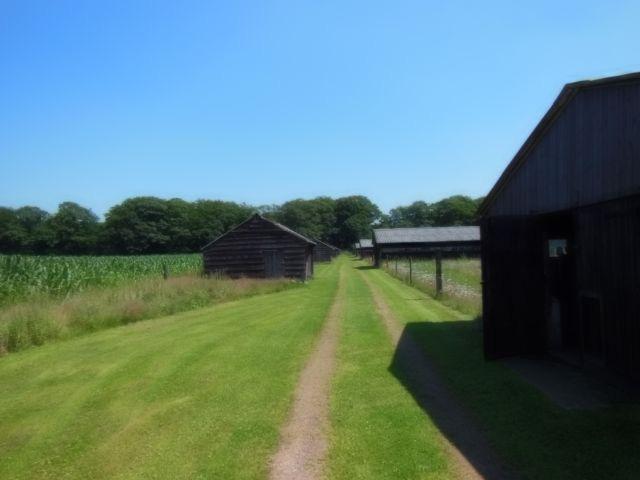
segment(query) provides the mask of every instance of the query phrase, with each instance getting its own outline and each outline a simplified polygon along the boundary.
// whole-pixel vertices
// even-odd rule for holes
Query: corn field
[[[200,254],[179,254],[177,255],[108,256],[52,256],[0,255],[0,305],[14,303],[38,295],[44,295],[60,297],[92,287],[111,286],[152,276],[175,275],[200,272],[203,268]]]

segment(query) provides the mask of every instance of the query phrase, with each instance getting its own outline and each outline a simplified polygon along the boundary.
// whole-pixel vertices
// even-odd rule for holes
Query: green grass
[[[340,479],[451,478],[453,471],[439,430],[414,399],[394,361],[394,349],[375,308],[364,275],[374,283],[406,330],[422,347],[452,391],[468,409],[498,454],[525,479],[633,479],[640,470],[640,406],[619,406],[591,412],[562,410],[501,363],[483,361],[479,323],[377,269],[354,269],[364,264],[341,257],[331,264],[318,266],[315,280],[294,288],[108,329],[0,357],[0,478],[14,479],[265,478],[301,372],[334,299],[341,269],[344,273],[344,310],[331,395],[327,478]]]
[[[107,328],[211,305],[252,295],[274,292],[302,285],[298,282],[282,279],[263,280],[255,279],[221,279],[190,275],[192,276],[171,277],[166,280],[159,278],[147,278],[112,287],[95,287],[60,298],[42,297],[21,303],[0,308],[0,354],[18,351],[36,345],[41,345],[59,339],[64,339]]]
[[[302,287],[268,295],[262,295],[160,319],[148,320],[13,354],[0,359],[0,478],[12,479],[109,478],[263,478],[266,473],[269,457],[277,445],[279,430],[289,408],[297,378],[333,300],[340,262],[317,268],[317,279]]]
[[[436,365],[454,393],[461,399],[484,430],[498,453],[527,479],[636,479],[640,470],[640,407],[631,405],[612,407],[595,411],[566,411],[553,404],[539,391],[525,382],[515,373],[499,362],[485,362],[482,355],[479,323],[435,301],[431,298],[378,270],[365,272],[379,286],[388,302],[411,336],[418,341]]]
[[[435,269],[435,259],[413,259],[411,281],[409,277],[409,259],[393,259],[383,263],[384,270],[391,275],[436,298],[442,303],[464,313],[475,316],[480,315],[482,310],[481,285],[481,265],[479,258],[462,258],[442,259],[443,283],[443,291],[440,295],[436,295]]]
[[[184,254],[170,255],[115,256],[40,256],[18,255],[0,255],[0,305],[16,303],[32,297],[61,297],[90,288],[113,286],[144,278],[152,277],[161,278],[165,270],[171,275],[183,275],[189,273],[200,273],[202,269],[202,259],[200,254]]]
[[[328,466],[329,478],[342,479],[451,479],[451,473],[438,430],[416,404],[412,397],[397,380],[389,370],[394,353],[390,339],[374,308],[371,293],[358,272],[351,268],[347,276],[345,311],[338,354],[338,366],[334,381],[331,402],[331,422],[332,428]]]

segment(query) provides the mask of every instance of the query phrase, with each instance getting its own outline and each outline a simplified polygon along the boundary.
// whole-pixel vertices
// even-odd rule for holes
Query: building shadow
[[[633,478],[640,468],[640,405],[618,405],[597,410],[566,410],[555,404],[539,389],[502,361],[487,362],[483,359],[480,320],[470,321],[415,322],[407,324],[401,334],[389,370],[412,396],[416,402],[447,439],[484,479],[521,478],[503,461],[502,452],[510,452],[510,460],[520,466],[525,465],[528,474],[562,479]]]
[[[416,341],[428,329],[430,335],[449,336],[453,330],[470,328],[473,322],[468,322],[411,323],[406,325],[399,339],[389,370],[396,377],[440,431],[477,473],[486,480],[499,480],[517,478],[496,456],[470,414],[451,393],[439,374]]]

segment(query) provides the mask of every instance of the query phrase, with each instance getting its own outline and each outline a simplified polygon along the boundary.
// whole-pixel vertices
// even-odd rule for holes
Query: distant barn
[[[576,364],[597,368],[604,367],[640,381],[640,73],[597,80],[568,84],[512,160],[480,208],[483,245],[482,249],[484,346],[486,357],[493,358],[525,353],[547,352]]]
[[[360,258],[364,259],[373,257],[373,245],[371,239],[360,239],[356,244],[356,253]]]
[[[313,276],[313,251],[316,243],[282,225],[256,214],[244,222],[211,242],[202,248],[205,273],[226,275],[232,277],[254,277],[258,278],[289,277],[305,280]]]
[[[480,228],[476,226],[455,226],[452,227],[389,228],[373,229],[373,245],[375,264],[379,266],[381,260],[390,258],[407,257],[432,257],[438,252],[446,256],[456,256],[465,255],[472,256],[480,254]]]
[[[330,261],[339,254],[339,249],[336,247],[320,240],[314,239],[315,244],[313,256],[315,262],[328,262]]]

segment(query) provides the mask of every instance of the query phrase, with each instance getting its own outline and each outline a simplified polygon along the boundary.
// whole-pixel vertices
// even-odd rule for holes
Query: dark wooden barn
[[[584,81],[566,85],[554,103],[510,163],[481,206],[484,340],[485,355],[490,358],[526,353],[547,352],[584,366],[619,372],[629,378],[640,379],[640,73],[591,81]]]
[[[211,242],[202,248],[205,273],[226,275],[232,277],[255,277],[259,278],[288,277],[305,280],[313,276],[313,251],[316,243],[282,225],[255,214],[244,222]]]
[[[339,254],[340,250],[336,247],[320,240],[314,239],[315,244],[313,256],[315,262],[329,262]]]
[[[404,257],[433,257],[437,252],[445,256],[459,256],[463,255],[476,256],[480,255],[480,228],[476,226],[455,226],[451,227],[387,228],[373,230],[373,245],[375,265],[379,266],[382,259]]]
[[[373,258],[373,244],[371,239],[360,239],[356,244],[356,253],[360,258],[364,259]]]

